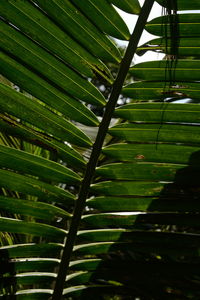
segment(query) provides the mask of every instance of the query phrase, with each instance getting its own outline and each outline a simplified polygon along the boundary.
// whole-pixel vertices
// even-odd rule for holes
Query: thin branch
[[[101,124],[100,124],[98,132],[86,170],[84,178],[80,189],[79,196],[77,200],[68,235],[66,242],[64,246],[63,252],[57,278],[56,280],[54,292],[51,299],[54,300],[60,300],[62,296],[63,287],[66,279],[67,272],[77,233],[81,219],[82,214],[84,209],[86,200],[88,195],[91,183],[95,173],[95,170],[105,137],[107,133],[111,119],[113,115],[114,109],[122,89],[123,85],[131,64],[134,55],[146,23],[154,2],[154,0],[146,0],[142,8],[128,46],[126,52],[122,61],[120,67],[117,77],[113,85],[112,91],[108,102],[105,111]]]

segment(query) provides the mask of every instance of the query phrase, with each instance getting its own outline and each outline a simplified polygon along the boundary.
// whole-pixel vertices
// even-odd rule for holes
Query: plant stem
[[[154,2],[154,0],[146,0],[142,8],[135,27],[130,39],[126,52],[122,60],[117,77],[113,85],[112,91],[108,102],[106,106],[104,115],[101,122],[96,139],[94,143],[92,151],[81,186],[78,199],[77,200],[68,234],[66,242],[64,246],[61,260],[53,294],[51,300],[60,300],[62,296],[63,288],[66,278],[67,272],[77,233],[81,219],[82,214],[85,207],[85,203],[88,195],[91,183],[95,173],[95,170],[105,137],[107,133],[112,116],[118,99],[122,89],[123,85],[131,64],[132,60],[137,48],[138,44],[146,23]]]

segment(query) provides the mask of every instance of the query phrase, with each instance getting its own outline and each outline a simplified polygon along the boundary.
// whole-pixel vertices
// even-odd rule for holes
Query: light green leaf
[[[140,12],[140,5],[138,0],[123,0],[125,1],[117,0],[109,0],[109,2],[110,2],[114,5],[118,7],[128,13],[135,14],[139,14]]]
[[[58,221],[62,219],[70,218],[71,215],[66,211],[58,207],[38,201],[24,200],[15,198],[0,196],[0,206],[1,210],[6,212],[28,216],[31,216],[40,219],[46,220],[53,221],[53,220]]]
[[[167,124],[124,124],[120,125],[113,126],[109,131],[111,135],[116,136],[122,139],[122,140],[126,140],[132,142],[148,142],[150,141],[155,143],[160,142],[182,143],[193,144],[199,144],[200,140],[200,127],[198,126],[175,125]]]
[[[80,9],[99,29],[112,36],[116,38],[124,40],[128,40],[130,36],[130,34],[128,28],[121,17],[111,5],[109,5],[108,1],[104,0],[100,1],[96,0],[86,0],[82,1],[76,0],[72,0],[72,1],[76,6],[80,8]]]
[[[171,36],[171,30],[172,26],[178,24],[177,29],[177,33],[173,33],[176,34],[181,37],[199,37],[200,24],[199,19],[199,14],[197,13],[192,13],[188,14],[184,13],[185,14],[171,15],[170,17],[166,16],[156,18],[150,21],[146,24],[145,29],[150,33],[154,35],[163,36],[164,33],[166,38],[166,36]],[[171,20],[171,26],[169,20]]]
[[[46,200],[54,202],[62,203],[66,206],[68,206],[74,202],[74,195],[73,195],[69,192],[60,188],[49,184],[38,180],[34,178],[26,176],[5,170],[0,169],[0,173],[1,177],[0,178],[0,186],[10,190],[20,192],[24,194],[37,196],[38,197],[42,200]]]
[[[71,261],[70,264],[70,269],[73,270],[79,271],[80,270],[95,270],[99,265],[102,261],[101,259],[84,259],[82,260]]]
[[[151,99],[152,100],[162,100],[169,97],[184,98],[186,98],[199,99],[200,85],[199,83],[185,82],[176,82],[172,85],[168,82],[164,82],[160,81],[154,82],[143,81],[139,82],[136,82],[132,84],[125,86],[123,90],[123,94],[126,96],[133,98],[133,100],[147,100]]]
[[[62,249],[62,244],[52,243],[40,243],[36,244],[32,243],[27,243],[25,244],[18,244],[1,247],[0,248],[0,252],[2,256],[11,258],[20,258],[29,257],[33,258],[34,257],[39,258],[37,257],[42,257],[46,258],[49,257],[54,258],[52,257],[57,257]]]
[[[78,232],[78,236],[77,237],[80,242],[87,242],[85,241],[92,242],[101,242],[108,241],[110,241],[108,242],[121,240],[122,236],[125,236],[131,234],[131,232],[127,230],[123,229],[100,229],[96,230],[83,230]],[[89,260],[89,264],[87,263],[88,261],[84,261],[75,262],[71,264],[71,269],[75,270],[79,270],[78,269],[81,264],[81,269],[83,270],[91,270],[95,267],[98,267],[98,265],[101,261],[100,259],[98,260],[92,259],[94,260]],[[82,264],[84,264],[84,268],[82,269]]]
[[[200,123],[200,106],[197,104],[192,104],[160,103],[136,103],[134,104],[129,104],[122,106],[115,111],[115,115],[119,117],[133,122],[137,121],[150,122],[154,123],[155,122],[170,122],[193,123]]]
[[[179,145],[157,144],[158,145],[152,144],[125,144],[127,143],[122,144],[115,144],[107,146],[103,149],[103,153],[109,156],[121,161],[140,162],[152,162],[186,164],[191,164],[190,162],[191,160],[193,165],[200,166],[200,161],[199,148],[195,147]]]
[[[80,146],[87,146],[91,145],[90,139],[74,125],[70,122],[60,116],[55,114],[36,101],[4,85],[0,84],[0,107],[2,111],[6,112],[34,125],[34,126],[44,130],[58,138],[68,142],[76,144]]]
[[[44,180],[50,180],[54,182],[72,183],[76,182],[80,182],[80,176],[74,172],[64,166],[49,160],[43,158],[38,156],[33,155],[29,153],[15,149],[1,145],[0,146],[0,167],[7,168],[22,172],[26,174],[30,174],[33,175],[38,176]]]
[[[162,181],[173,181],[175,178],[177,173],[180,169],[185,167],[185,165],[164,164],[142,163],[117,163],[113,164],[109,164],[97,168],[96,173],[102,177],[102,178],[112,180],[110,179],[121,180],[139,180]],[[190,180],[194,180],[194,177],[198,174],[195,172]],[[181,180],[181,178],[178,179]]]
[[[56,275],[55,273],[45,272],[28,272],[24,273],[20,273],[15,275],[16,276],[4,278],[2,281],[2,286],[5,288],[14,281],[16,285],[23,285],[24,287],[37,284],[38,285],[42,288],[42,287],[46,287],[46,281],[47,281],[52,284],[55,279]]]
[[[103,195],[124,196],[122,195],[133,196],[159,196],[161,192],[166,184],[162,183],[152,182],[122,181],[104,181],[99,183],[91,185],[91,189],[94,193]]]
[[[0,117],[0,121],[1,131],[5,133],[5,134],[9,134],[23,139],[24,140],[43,148],[47,149],[58,155],[58,157],[61,157],[63,161],[67,161],[69,165],[73,165],[75,167],[83,168],[86,164],[81,155],[71,147],[65,143],[64,143],[53,138],[53,137],[27,126],[22,124],[21,123],[6,116],[1,115]]]
[[[138,55],[142,55],[143,54],[147,51],[149,50],[159,52],[165,53],[171,55],[175,55],[173,45],[173,43],[170,38],[166,38],[166,39],[161,38],[159,39],[154,39],[139,47],[137,51]],[[178,54],[176,53],[177,56],[181,58],[182,57],[191,56],[189,57],[199,58],[200,54],[200,41],[198,37],[191,37],[185,38],[181,37],[178,42],[179,43]]]

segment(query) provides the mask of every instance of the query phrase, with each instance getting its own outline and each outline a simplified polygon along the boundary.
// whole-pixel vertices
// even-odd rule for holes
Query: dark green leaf
[[[29,222],[13,219],[0,217],[0,230],[13,233],[28,234],[36,236],[41,236],[51,238],[59,238],[57,239],[64,238],[66,235],[66,231],[63,230],[49,225],[37,223]]]
[[[79,113],[84,113],[86,118],[90,119],[91,125],[99,124],[97,118],[85,107],[81,103],[74,99],[74,97],[78,98],[89,103],[100,105],[105,102],[102,96],[94,86],[88,81],[79,75],[59,60],[37,45],[15,29],[1,21],[0,22],[2,30],[1,35],[1,47],[11,55],[14,55],[18,63],[12,63],[12,60],[7,58],[6,63],[12,65],[12,68],[17,68],[16,72],[21,71],[21,75],[24,80],[18,78],[18,76],[5,68],[4,73],[11,81],[16,81],[18,84],[26,89],[41,100],[50,105],[67,116],[73,117],[73,109]],[[64,93],[52,86],[47,80],[49,80],[64,91]],[[33,82],[28,85],[28,82],[24,84],[25,77],[30,77]],[[20,64],[23,62],[28,68],[28,70]],[[67,96],[66,93],[71,95],[71,97]],[[33,72],[37,72],[37,75]],[[37,87],[38,84],[41,87]],[[84,122],[84,116],[83,118],[83,124]],[[70,115],[70,110],[72,111]]]
[[[171,225],[184,226],[199,227],[200,223],[199,218],[199,214],[177,213],[143,213],[139,214],[135,213],[103,213],[105,214],[100,214],[88,215],[83,217],[84,222],[85,222],[94,228],[103,228],[107,227],[118,228],[134,228],[136,225],[136,228],[142,228],[146,225],[148,229],[149,224],[152,224],[152,230],[154,225]],[[107,250],[109,244],[107,242]]]
[[[22,290],[17,292],[14,296],[15,298],[13,299],[18,300],[40,300],[42,298],[44,300],[48,300],[52,293],[52,290],[48,289],[30,289],[25,290]],[[5,300],[10,300],[10,296],[4,296],[0,295],[0,299]]]
[[[137,243],[149,245],[151,244],[158,245],[178,247],[181,245],[186,248],[200,247],[200,238],[198,234],[180,233],[167,232],[151,231],[140,230],[114,229],[111,228],[107,229],[83,230],[78,232],[78,239],[82,242],[92,242],[90,243],[97,242],[129,242],[131,243],[134,239],[134,243]],[[71,262],[70,267],[73,270],[93,270],[98,267],[101,261],[100,259],[88,259],[86,260],[77,260]]]
[[[68,33],[76,39],[78,43],[83,45],[87,49],[94,55],[103,59],[107,61],[119,61],[121,58],[120,52],[111,40],[110,40],[104,35],[79,11],[77,9],[70,1],[66,0],[64,2],[61,0],[54,1],[49,2],[48,0],[37,0],[33,2],[35,2],[47,12],[49,16],[53,19]],[[88,40],[90,41],[88,44]]]
[[[199,9],[199,1],[197,0],[187,1],[189,0],[182,0],[170,1],[160,0],[156,0],[159,4],[165,7],[167,7],[171,9],[178,10],[194,10]]]
[[[199,75],[198,75],[200,71],[200,60],[180,60],[171,67],[170,68],[167,59],[166,61],[162,60],[164,61],[154,61],[141,63],[137,64],[131,68],[130,69],[130,73],[136,78],[146,80],[168,81],[171,79],[176,78],[176,81],[196,81]]]
[[[57,26],[44,14],[38,9],[28,1],[23,1],[19,0],[13,1],[2,0],[0,3],[1,15],[6,19],[13,24],[32,39],[37,42],[45,48],[46,48],[53,54],[59,57],[68,64],[77,70],[82,74],[88,77],[93,76],[92,68],[94,72],[106,72],[108,68],[105,68],[104,64],[97,59],[88,52]]]
[[[138,197],[130,196],[126,197],[120,196],[101,196],[92,198],[87,201],[87,206],[92,209],[96,209],[102,212],[106,212],[139,211],[152,211],[156,212],[157,211],[164,212],[168,211],[169,212],[198,212],[200,208],[199,201],[194,200],[182,197],[176,195],[172,195],[168,194],[169,195],[165,195],[165,199],[152,197]]]
[[[12,259],[8,261],[10,262],[4,262],[5,270],[5,272],[12,272],[13,269],[15,269],[16,273],[21,272],[28,272],[34,270],[40,272],[38,271],[47,272],[51,272],[55,269],[54,268],[58,266],[59,262],[59,260],[54,258],[23,258],[25,259],[22,258],[18,259]]]

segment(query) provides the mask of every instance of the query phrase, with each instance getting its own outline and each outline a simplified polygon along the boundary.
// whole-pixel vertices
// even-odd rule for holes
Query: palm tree
[[[137,0],[1,0],[1,70],[0,97],[1,115],[0,176],[1,190],[0,201],[1,215],[0,219],[1,289],[0,299],[143,299],[198,299],[200,279],[199,256],[200,239],[199,198],[200,164],[199,89],[200,49],[199,0],[158,1],[166,14],[147,22],[154,0],[146,0],[141,8]],[[131,62],[135,53],[142,54],[150,49],[167,55],[165,60],[139,63],[131,67]],[[129,13],[139,15],[132,36],[113,5]],[[108,100],[91,82],[95,78],[100,79],[112,88]],[[139,47],[138,43],[144,29],[158,37]],[[123,57],[111,37],[129,41]],[[130,103],[115,108],[120,94],[127,96]],[[113,63],[118,66],[118,74],[114,79],[108,66]],[[95,107],[100,107],[104,112],[102,119],[94,115]],[[134,80],[132,84],[124,85],[128,73]],[[176,12],[190,9],[198,11],[181,14]]]

